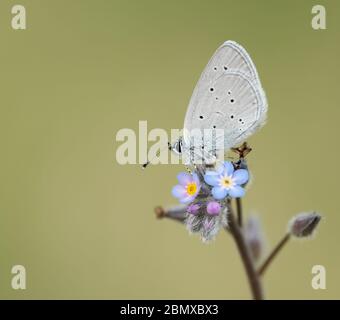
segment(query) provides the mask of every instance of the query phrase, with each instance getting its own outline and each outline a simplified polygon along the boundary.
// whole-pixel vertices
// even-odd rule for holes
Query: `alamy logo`
[[[166,130],[159,128],[155,128],[148,132],[147,121],[139,121],[139,125],[138,132],[128,128],[123,128],[118,131],[116,135],[116,142],[120,143],[116,150],[116,160],[119,165],[134,164],[143,164],[147,163],[156,164],[177,164],[181,163],[186,164],[193,163],[197,164],[213,162],[224,158],[224,150],[228,150],[228,145],[225,141],[225,130],[216,128],[212,129],[198,129],[187,130],[171,129],[170,138]],[[175,152],[170,154],[170,160],[168,149]],[[147,149],[150,141],[153,144]],[[187,139],[182,138],[181,134],[187,138]]]
[[[316,290],[321,289],[326,289],[326,270],[324,266],[320,265],[314,265],[312,268],[312,274],[314,275],[311,282],[312,288]]]
[[[24,6],[20,5],[14,5],[11,10],[11,12],[13,15],[11,23],[12,28],[15,30],[25,30],[26,28],[26,10]]]
[[[22,265],[14,265],[11,270],[11,273],[14,275],[11,282],[11,285],[14,290],[20,290],[18,289],[25,290],[26,288],[26,270],[24,266]]]
[[[326,10],[324,6],[320,5],[316,5],[312,7],[311,13],[314,15],[311,22],[311,25],[314,30],[320,30],[326,29]]]

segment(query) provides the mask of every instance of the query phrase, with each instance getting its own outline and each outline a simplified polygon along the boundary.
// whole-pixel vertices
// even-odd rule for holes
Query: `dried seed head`
[[[235,147],[231,148],[232,151],[238,154],[238,155],[240,159],[244,159],[252,150],[253,149],[248,146],[247,142],[244,142],[241,146],[237,147]]]
[[[294,236],[300,238],[312,236],[317,226],[321,219],[321,215],[319,213],[313,212],[311,213],[303,213],[299,214],[291,219],[288,226],[288,230],[292,236]]]
[[[165,216],[165,212],[163,208],[164,207],[158,206],[156,207],[155,207],[154,211],[156,215],[157,219],[158,217],[159,219],[164,217]]]
[[[186,215],[187,206],[185,205],[178,205],[168,208],[164,209],[163,207],[159,206],[154,209],[156,216],[156,217],[160,219],[165,218],[169,218],[180,222],[184,222]]]

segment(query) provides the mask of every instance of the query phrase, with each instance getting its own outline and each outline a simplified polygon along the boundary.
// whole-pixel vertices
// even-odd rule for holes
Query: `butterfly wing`
[[[211,58],[206,67],[202,73],[200,80],[198,83],[199,84],[203,82],[208,82],[219,77],[223,73],[230,71],[237,71],[244,74],[246,76],[251,80],[259,83],[259,79],[258,74],[256,68],[249,55],[243,47],[237,43],[233,41],[226,41],[218,48]]]
[[[257,130],[265,121],[267,106],[266,98],[263,90],[255,67],[249,56],[241,46],[231,41],[227,41],[217,50],[204,70],[194,90],[185,119],[184,128],[184,143],[187,145],[193,145],[194,139],[194,148],[200,149],[204,147],[206,152],[211,150],[228,149],[243,141]],[[201,139],[201,142],[197,143],[200,139],[196,135],[203,135],[203,129],[216,129],[216,135],[214,143]],[[223,144],[219,143],[223,138]],[[213,144],[217,141],[217,146]]]

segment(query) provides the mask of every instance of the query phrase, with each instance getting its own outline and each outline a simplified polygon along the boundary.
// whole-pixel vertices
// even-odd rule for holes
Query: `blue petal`
[[[215,186],[212,190],[212,194],[215,199],[220,200],[226,197],[228,192],[225,188],[217,187]]]
[[[227,176],[231,176],[234,172],[234,168],[233,164],[229,161],[225,161],[223,165],[224,167],[224,174]]]
[[[229,191],[229,196],[233,198],[239,198],[244,196],[245,192],[244,188],[243,188],[239,186],[236,186],[232,187]]]
[[[183,186],[179,185],[177,185],[173,187],[172,191],[172,195],[177,198],[182,198],[187,196],[187,194],[186,190]]]
[[[219,184],[220,176],[217,172],[213,171],[208,171],[204,176],[204,181],[208,184],[212,186],[217,186]]]
[[[192,176],[192,182],[193,180],[196,184],[198,189],[199,187],[200,189],[200,180],[197,174],[195,173],[193,173]]]
[[[180,203],[187,204],[191,202],[195,199],[195,196],[187,196],[183,198],[181,198],[179,199]]]
[[[239,169],[235,171],[233,175],[233,180],[235,184],[241,185],[247,182],[249,178],[249,175],[247,170],[243,169]]]
[[[189,174],[185,172],[182,172],[178,174],[177,177],[178,180],[180,185],[184,186],[191,182],[192,180],[192,176]]]
[[[218,165],[216,169],[216,172],[221,175],[223,175],[225,169],[224,164],[225,163],[222,163]]]

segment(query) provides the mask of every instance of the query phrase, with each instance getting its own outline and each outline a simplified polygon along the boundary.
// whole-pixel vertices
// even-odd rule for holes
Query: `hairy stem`
[[[281,250],[288,241],[290,239],[290,235],[288,232],[279,242],[270,254],[266,259],[262,265],[258,270],[258,275],[261,276],[262,276],[270,264]]]
[[[248,279],[249,283],[252,293],[253,299],[258,300],[262,300],[264,299],[261,281],[258,273],[257,272],[250,252],[241,229],[235,219],[234,213],[233,212],[231,206],[229,206],[229,229],[235,241],[243,263]]]
[[[242,205],[241,198],[236,198],[236,208],[238,223],[238,224],[242,229],[243,219],[242,214],[243,216],[242,209]]]

